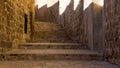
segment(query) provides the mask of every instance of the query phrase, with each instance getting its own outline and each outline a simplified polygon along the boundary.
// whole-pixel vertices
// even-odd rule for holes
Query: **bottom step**
[[[4,60],[102,60],[103,56],[102,58],[102,54],[97,53],[93,51],[87,50],[67,50],[69,49],[65,50],[60,50],[50,49],[52,50],[48,49],[42,49],[44,50],[40,49],[42,50],[19,50],[11,52],[4,54]]]
[[[0,68],[120,68],[120,67],[119,67],[116,65],[111,64],[107,62],[99,61],[70,61],[72,60],[68,61],[64,61],[60,60],[59,61],[55,60],[56,61],[0,61]]]

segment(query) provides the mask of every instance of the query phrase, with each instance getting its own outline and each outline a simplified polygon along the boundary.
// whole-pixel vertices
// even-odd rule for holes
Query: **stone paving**
[[[115,65],[113,65],[107,62],[99,61],[76,61],[74,60],[75,61],[70,60],[72,61],[67,61],[63,60],[65,61],[61,61],[59,60],[60,61],[54,60],[55,61],[52,60],[50,61],[0,61],[0,68],[120,68],[120,67],[119,67]]]

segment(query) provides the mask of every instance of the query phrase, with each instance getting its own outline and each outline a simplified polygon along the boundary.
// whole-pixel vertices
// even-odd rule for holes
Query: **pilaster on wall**
[[[83,12],[84,22],[83,20],[84,24],[84,27],[86,39],[87,42],[86,43],[92,50],[93,48],[93,15],[92,4],[93,6],[92,0],[86,1],[88,0],[84,0],[84,8]]]
[[[84,0],[84,24],[85,28],[84,26],[85,30],[85,33],[87,37],[88,45],[92,50],[102,51],[103,49],[103,20],[102,22],[103,9],[102,11],[103,7],[102,8],[101,3],[97,0],[91,0],[89,4],[87,0]]]

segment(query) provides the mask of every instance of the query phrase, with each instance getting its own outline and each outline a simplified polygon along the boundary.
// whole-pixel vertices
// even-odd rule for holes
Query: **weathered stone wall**
[[[62,14],[61,16],[60,14],[60,23],[65,27],[66,31],[70,37],[74,40],[81,42],[81,43],[89,45],[89,46],[91,49],[101,51],[103,48],[103,32],[102,21],[103,23],[102,18],[102,7],[99,2],[101,1],[96,0],[70,0],[70,4],[68,4],[68,5],[65,10]],[[78,1],[78,4],[76,9],[75,10],[76,2],[77,1]],[[67,1],[69,2],[69,0]]]
[[[102,13],[103,15],[102,7],[99,2],[99,0],[90,0],[88,4],[88,0],[84,0],[84,24],[85,34],[88,46],[92,49],[94,50],[101,51],[103,50],[103,26],[102,21],[103,23],[102,18]]]
[[[120,0],[105,0],[104,11],[104,29],[105,35],[104,40],[105,38],[105,47],[104,45],[105,51],[105,58],[109,61],[116,64],[120,65]]]
[[[93,49],[99,51],[103,51],[103,15],[102,17],[103,13],[103,9],[102,6],[95,2],[93,2]],[[97,1],[98,3],[98,0]]]
[[[84,33],[85,31],[84,35],[85,33],[86,44],[88,44],[88,45],[92,50],[93,48],[93,19],[92,6],[92,2],[91,4],[92,0],[86,1],[88,0],[84,0],[84,8],[83,12],[84,10],[83,15],[84,19],[83,17],[84,21],[83,20],[84,24]],[[89,3],[88,4],[88,2],[89,2]]]
[[[11,50],[16,49],[18,44],[30,40],[31,32],[31,23],[33,23],[34,7],[33,8],[34,4],[34,0],[0,0],[0,52],[5,52]],[[25,17],[26,15],[27,29],[27,33],[25,33]]]
[[[49,21],[54,23],[58,23],[59,19],[59,0],[58,2],[54,4],[54,5],[49,7],[48,10],[48,23]]]
[[[60,15],[60,23],[65,27],[66,31],[70,37],[74,40],[79,41],[80,39],[82,43],[83,41],[83,36],[84,38],[83,34],[84,36],[83,32],[84,34],[83,27],[83,0],[79,0],[78,4],[75,10],[74,7],[74,0],[71,0],[70,3],[66,8],[62,15]]]
[[[39,8],[37,4],[35,10],[35,17],[36,21],[49,22],[59,23],[58,22],[59,17],[58,19],[59,15],[59,1],[57,0],[56,1],[54,0],[49,0],[51,1],[47,1],[49,2],[45,4],[47,5],[43,5],[43,6]],[[55,1],[55,3],[53,2]],[[49,4],[50,2],[50,6]]]
[[[47,21],[47,16],[45,16],[49,14],[47,12],[48,10],[47,5],[45,5],[40,8],[39,9],[37,4],[36,6],[35,11],[35,20],[38,21],[42,21],[47,22],[48,20]]]

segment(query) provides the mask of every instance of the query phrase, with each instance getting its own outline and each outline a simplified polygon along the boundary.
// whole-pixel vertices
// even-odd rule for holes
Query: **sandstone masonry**
[[[1,53],[12,50],[17,48],[17,44],[25,42],[30,40],[31,38],[31,34],[32,30],[31,30],[34,17],[33,14],[34,16],[34,0],[0,0],[0,52],[3,52]]]
[[[66,31],[70,37],[74,40],[79,41],[80,39],[82,43],[84,40],[83,38],[84,36],[83,32],[84,34],[83,29],[83,0],[80,0],[78,5],[76,9],[74,11],[74,0],[71,0],[69,5],[68,5],[66,9],[62,15],[60,15],[60,22],[63,26],[64,28],[65,26]]]

